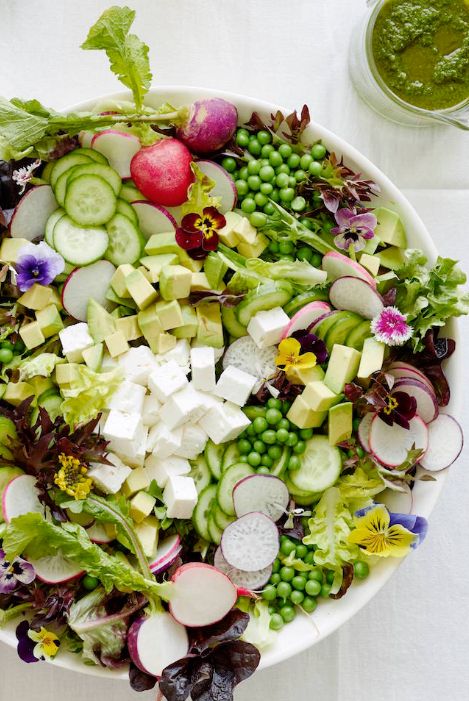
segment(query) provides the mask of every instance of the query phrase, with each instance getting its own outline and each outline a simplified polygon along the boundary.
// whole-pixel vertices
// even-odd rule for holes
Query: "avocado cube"
[[[14,406],[19,406],[22,402],[30,397],[36,395],[32,385],[26,382],[19,382],[15,383],[9,382],[6,386],[5,391],[3,395],[3,399]]]
[[[183,325],[173,330],[173,334],[177,339],[186,338],[192,338],[196,336],[198,327],[197,315],[195,310],[191,305],[185,304],[180,306],[184,323]]]
[[[298,368],[293,366],[287,373],[287,377],[289,381],[295,384],[301,384],[306,385],[312,382],[323,380],[325,374],[323,369],[318,365],[311,368]]]
[[[178,256],[180,264],[186,268],[187,268],[192,272],[199,272],[203,269],[204,261],[202,260],[198,260],[191,258],[185,250],[179,248]]]
[[[176,299],[183,299],[188,297],[190,293],[192,278],[192,274],[190,270],[180,265],[170,265],[162,267],[160,275],[160,293],[163,299],[168,301]]]
[[[111,288],[112,288],[117,296],[121,298],[130,298],[130,294],[128,291],[127,286],[125,280],[127,276],[134,270],[133,266],[129,264],[122,264],[117,268],[110,281]]]
[[[240,214],[230,211],[225,214],[225,219],[226,223],[224,227],[218,230],[219,240],[225,245],[231,248],[235,247],[240,240],[237,233],[237,228],[241,228],[240,220],[244,218]]]
[[[39,346],[44,343],[45,337],[39,325],[38,321],[34,321],[22,326],[19,331],[20,336],[24,343],[26,347],[30,350]]]
[[[95,343],[99,343],[115,332],[116,328],[114,319],[105,308],[94,299],[90,297],[87,307],[87,312],[88,332]]]
[[[26,245],[30,243],[30,241],[26,239],[22,238],[4,238],[1,244],[0,249],[0,260],[5,262],[16,263],[20,252],[22,248]]]
[[[18,299],[19,303],[29,309],[39,311],[53,303],[53,290],[52,288],[35,283]]]
[[[104,347],[102,342],[100,342],[91,347],[87,348],[83,351],[83,358],[85,363],[89,368],[95,372],[99,371],[103,359]]]
[[[381,370],[384,361],[385,345],[375,339],[370,337],[365,339],[363,346],[361,359],[357,374],[358,380],[365,380],[369,378],[372,373]]]
[[[166,254],[157,255],[151,256],[145,256],[140,259],[140,263],[151,272],[159,275],[163,266],[177,264],[179,261],[178,255],[174,253],[168,253]]]
[[[329,410],[328,419],[328,435],[330,445],[334,446],[341,442],[350,438],[352,434],[353,410],[353,404],[350,402],[349,402],[336,405]]]
[[[394,271],[397,270],[405,264],[405,258],[404,251],[400,248],[393,246],[391,246],[381,250],[377,255],[379,256],[380,264],[384,267]]]
[[[107,291],[105,296],[108,301],[112,302],[117,305],[132,309],[136,309],[138,307],[134,301],[130,296],[126,297],[119,297],[115,292],[112,287],[109,287]],[[116,316],[112,313],[111,311],[111,315]]]
[[[159,316],[156,309],[156,305],[153,305],[142,311],[137,314],[138,325],[142,333],[147,340],[152,339],[156,339],[163,330]]]
[[[159,521],[153,516],[149,516],[136,526],[135,530],[143,549],[145,556],[150,559],[155,556],[158,542]]]
[[[75,363],[64,363],[56,366],[55,371],[55,376],[57,384],[60,386],[71,383],[76,380],[78,376],[78,372],[79,364]]]
[[[163,254],[175,254],[179,256],[179,251],[182,250],[177,243],[175,237],[175,232],[170,232],[166,233],[162,233],[154,234],[151,236],[146,244],[144,249],[148,256],[151,256]]]
[[[370,255],[367,253],[363,253],[360,258],[360,264],[364,267],[374,276],[378,275],[380,264],[380,257],[377,255]]]
[[[38,397],[44,393],[49,392],[52,388],[54,393],[58,392],[51,378],[48,378],[40,376],[36,376],[29,379],[28,383],[32,386],[35,394]]]
[[[54,335],[64,328],[60,314],[57,308],[54,304],[51,304],[36,312],[36,319],[45,338],[48,338]]]
[[[343,391],[345,384],[352,381],[356,377],[361,357],[361,353],[353,348],[338,344],[334,344],[325,376],[324,381],[325,385],[334,393],[339,394]]]
[[[129,345],[122,331],[116,331],[105,338],[104,341],[109,353],[112,358],[116,357],[129,350]]]
[[[203,268],[208,280],[211,289],[218,289],[222,285],[224,276],[228,269],[227,265],[214,253],[212,251],[205,260]]]
[[[252,226],[248,218],[241,214],[238,219],[234,225],[234,229],[237,235],[238,240],[238,244],[254,245],[256,241],[257,237],[257,229]]]
[[[157,354],[164,354],[173,349],[177,345],[177,340],[175,336],[169,333],[160,333],[158,338],[154,340],[150,347],[153,352]]]
[[[117,330],[123,333],[127,341],[136,340],[142,336],[142,332],[139,326],[138,321],[138,315],[129,315],[116,319],[115,325]],[[144,312],[140,312],[140,314],[144,314],[147,310]]]
[[[133,470],[124,483],[122,487],[122,492],[126,497],[130,497],[138,492],[147,488],[150,484],[151,478],[148,472],[143,467],[138,467]]]
[[[196,307],[196,311],[198,324],[196,340],[198,344],[218,348],[223,348],[224,344],[223,326],[221,316],[220,306],[218,302],[206,302],[200,304]]]
[[[255,240],[252,244],[240,242],[237,247],[239,253],[247,258],[258,258],[265,250],[269,246],[269,241],[264,234],[259,233]]]
[[[176,299],[171,301],[160,301],[156,303],[155,307],[162,329],[165,331],[176,328],[184,325],[181,308],[179,303]]]
[[[145,266],[141,265],[136,269],[141,272],[148,281],[149,283],[153,285],[158,283],[159,281],[159,274],[154,271],[148,270]]]
[[[294,401],[287,414],[288,420],[301,429],[310,428],[316,428],[321,426],[327,415],[327,411],[321,412],[317,412],[310,409],[302,397],[303,396],[297,396]]]
[[[139,270],[134,270],[125,277],[125,281],[128,291],[140,310],[144,309],[157,299],[157,293],[150,283]]]
[[[150,515],[156,503],[156,499],[149,494],[143,491],[139,491],[130,501],[130,517],[137,523],[141,523],[146,517]]]
[[[407,236],[401,218],[396,212],[385,207],[380,207],[373,210],[378,222],[375,230],[375,234],[381,242],[396,246],[403,248],[407,248]]]
[[[307,384],[301,396],[307,406],[313,411],[318,412],[327,411],[332,406],[340,401],[341,397],[330,389],[325,383],[325,381],[319,380]]]
[[[192,273],[191,284],[191,291],[210,291],[211,289],[206,273],[202,272],[198,272],[196,273]]]

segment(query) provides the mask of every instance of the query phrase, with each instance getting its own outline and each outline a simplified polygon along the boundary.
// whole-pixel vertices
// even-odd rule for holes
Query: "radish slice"
[[[233,499],[236,515],[240,517],[252,512],[260,512],[268,516],[271,520],[276,521],[284,514],[290,499],[288,489],[283,481],[276,476],[270,475],[254,474],[246,477],[237,482],[233,491]]]
[[[2,501],[2,509],[4,520],[8,523],[14,518],[29,513],[39,513],[44,514],[45,510],[44,506],[39,500],[35,477],[31,475],[21,475],[12,479],[7,485],[4,491]]]
[[[86,529],[89,537],[92,542],[99,544],[106,544],[111,542],[115,539],[108,535],[103,525],[100,523],[94,522],[90,527]]]
[[[247,572],[231,567],[224,557],[220,546],[218,547],[214,556],[214,565],[221,571],[225,573],[236,586],[246,589],[250,591],[255,591],[261,589],[268,581],[272,573],[272,565],[256,572]]]
[[[150,570],[155,574],[165,571],[176,560],[182,549],[180,535],[175,535],[167,538],[159,544],[154,558],[150,564]]]
[[[141,146],[140,140],[134,135],[109,129],[101,131],[93,136],[91,143],[91,147],[107,158],[111,167],[118,172],[121,178],[130,178],[130,163],[134,155],[140,150]]]
[[[383,503],[387,507],[390,512],[394,513],[411,514],[413,503],[412,491],[408,485],[404,485],[402,491],[388,488],[378,495],[377,494],[376,499],[379,503]]]
[[[186,629],[169,614],[165,612],[161,612],[148,617],[141,617],[132,624],[128,632],[127,643],[131,659],[141,671],[157,677],[161,676],[163,670],[170,664],[186,656],[189,648],[189,642]]]
[[[37,578],[46,583],[52,584],[56,584],[69,581],[80,577],[85,571],[79,566],[63,557],[59,552],[55,555],[36,559],[28,558],[35,570]]]
[[[415,398],[417,402],[417,413],[427,424],[433,421],[438,415],[438,405],[436,395],[433,389],[429,390],[427,386],[418,380],[410,379],[403,379],[395,382],[392,392],[402,391]]]
[[[87,308],[88,302],[91,298],[95,300],[106,309],[110,306],[106,296],[109,287],[110,281],[116,269],[114,265],[108,261],[101,260],[89,265],[81,268],[77,268],[72,271],[65,281],[62,292],[62,304],[66,311],[73,317],[78,320],[83,322],[87,320]]]
[[[370,431],[372,422],[376,414],[369,412],[361,419],[358,429],[358,437],[361,445],[366,452],[370,453],[371,449],[369,439]]]
[[[318,301],[314,301],[304,307],[293,316],[283,333],[282,338],[290,337],[295,331],[308,329],[313,323],[317,322],[320,318],[324,318],[325,314],[331,311],[330,305],[325,302]]]
[[[322,268],[328,273],[328,280],[332,282],[341,277],[346,276],[356,277],[365,281],[374,288],[376,288],[376,282],[372,275],[360,264],[341,253],[332,251],[325,254],[322,260]]]
[[[377,291],[369,284],[363,280],[356,277],[348,276],[338,278],[332,285],[330,289],[329,295],[331,303],[336,309],[354,312],[360,315],[364,318],[372,320],[381,312],[384,307],[383,300]]]
[[[10,224],[10,233],[13,238],[23,238],[31,241],[37,238],[43,238],[47,221],[52,213],[59,207],[53,193],[52,188],[48,185],[41,185],[31,189],[23,196],[14,210]]]
[[[413,366],[409,364],[399,361],[391,364],[386,372],[391,375],[397,380],[402,379],[414,379],[418,380],[424,384],[434,393],[434,389],[432,384],[425,374]]]
[[[238,569],[248,572],[258,571],[270,565],[277,556],[279,548],[279,536],[277,528],[274,522],[264,514],[259,512],[253,512],[245,515],[233,522],[224,530],[221,541],[222,553],[229,564]]]
[[[235,183],[231,176],[219,165],[211,161],[203,160],[197,162],[197,165],[203,173],[216,183],[210,193],[211,196],[221,198],[221,203],[219,209],[223,214],[234,209],[237,199],[237,191]]]
[[[422,419],[417,415],[410,420],[410,428],[406,429],[394,423],[391,427],[383,421],[376,415],[372,421],[369,438],[371,450],[377,460],[385,466],[394,467],[401,465],[405,460],[409,451],[414,447],[426,451],[428,446],[428,430]]]
[[[308,329],[309,333],[315,333],[315,331],[319,328],[319,324],[325,319],[331,316],[331,315],[335,315],[337,314],[337,310],[334,310],[324,313],[320,316],[312,323]]]
[[[172,579],[174,585],[169,605],[171,613],[178,622],[188,627],[196,627],[210,625],[222,619],[234,605],[238,596],[237,589],[228,577],[215,567],[202,563],[188,563],[177,569]]]
[[[177,229],[177,225],[174,218],[164,206],[157,205],[145,200],[139,200],[131,203],[137,214],[139,222],[139,227],[143,235],[148,239],[154,234],[173,232]]]
[[[91,131],[83,130],[79,132],[78,137],[79,142],[81,147],[84,148],[91,148],[91,144],[93,139],[95,135],[95,132]]]
[[[453,464],[459,456],[462,450],[464,442],[463,432],[458,422],[451,416],[447,414],[440,414],[437,418],[428,425],[429,438],[427,451],[420,461],[420,466],[429,471],[438,471],[446,468]]]
[[[227,349],[223,358],[223,368],[225,369],[229,366],[233,366],[258,378],[261,383],[273,376],[277,371],[275,360],[277,356],[277,350],[276,346],[269,346],[263,349],[259,348],[250,336],[243,336],[232,343]],[[259,382],[253,387],[253,393],[259,390]]]

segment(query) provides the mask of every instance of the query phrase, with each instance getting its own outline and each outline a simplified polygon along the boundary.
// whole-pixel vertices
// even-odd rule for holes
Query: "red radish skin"
[[[141,148],[132,159],[130,165],[131,176],[137,188],[153,203],[165,206],[179,206],[187,199],[187,192],[189,187],[194,180],[194,176],[191,169],[192,155],[183,143],[173,138],[169,138],[161,140],[150,146]]]
[[[434,389],[432,384],[425,374],[413,366],[409,364],[399,361],[397,361],[389,366],[387,372],[393,376],[396,380],[407,379],[414,379],[418,380],[424,384],[434,393]]]
[[[137,213],[140,229],[145,238],[148,239],[154,234],[171,232],[176,231],[177,225],[176,221],[169,211],[165,207],[151,203],[147,200],[136,200],[131,203]]]
[[[395,382],[392,392],[397,392],[402,391],[415,398],[417,402],[417,412],[423,421],[428,424],[434,420],[438,415],[438,405],[435,391],[431,390],[424,384],[418,380],[410,379],[402,379]]]
[[[327,272],[329,281],[333,281],[340,277],[347,276],[357,277],[363,280],[376,289],[376,282],[372,275],[360,264],[352,260],[343,254],[338,252],[333,251],[325,254],[322,260],[322,268]]]
[[[110,303],[106,298],[106,294],[109,288],[110,281],[116,269],[114,265],[108,261],[102,260],[80,268],[75,268],[66,279],[62,289],[62,304],[64,308],[71,316],[80,321],[87,322],[87,307],[89,299],[93,298],[102,306],[107,309],[110,308]]]
[[[219,209],[223,214],[234,209],[237,199],[237,189],[233,178],[219,165],[211,161],[198,161],[197,164],[201,171],[215,183],[210,193],[214,197],[219,198],[220,202]]]
[[[177,535],[167,538],[159,544],[156,554],[149,566],[151,571],[155,574],[163,572],[170,567],[179,555],[182,549],[181,540],[180,536],[176,534]]]
[[[134,135],[110,129],[104,130],[94,135],[91,142],[91,148],[97,151],[107,158],[110,166],[120,174],[121,178],[130,178],[130,163],[133,157],[141,148],[140,140]]]
[[[188,563],[178,568],[171,579],[174,585],[169,605],[170,612],[178,622],[187,627],[196,627],[210,625],[222,619],[234,605],[238,596],[237,589],[228,577],[215,567],[202,563]]]
[[[156,677],[160,677],[165,667],[186,656],[189,648],[189,641],[185,627],[179,623],[169,614],[165,612],[160,612],[147,617],[142,617],[133,622],[128,632],[127,641],[130,656],[133,662],[141,671]]]
[[[31,241],[39,238],[43,238],[48,217],[59,207],[53,193],[52,188],[48,185],[39,185],[27,191],[21,199],[14,210],[10,223],[10,233],[13,238],[23,238]]]
[[[39,513],[44,514],[44,507],[39,500],[35,477],[31,475],[19,475],[11,480],[7,485],[3,493],[2,502],[2,511],[5,522],[8,523],[14,518],[27,513]]]
[[[29,562],[33,565],[38,580],[48,584],[57,584],[72,581],[84,575],[85,571],[76,564],[66,559],[59,553],[55,555],[36,559],[28,558]]]
[[[362,316],[363,318],[372,320],[383,310],[384,304],[380,295],[372,285],[360,278],[353,276],[338,277],[332,284],[329,293],[331,303],[336,309],[354,312]]]
[[[316,323],[326,315],[331,309],[330,305],[325,302],[315,301],[308,304],[300,310],[292,317],[290,322],[287,326],[283,333],[282,338],[290,337],[295,331],[308,329],[312,325]]]
[[[464,438],[462,429],[458,422],[450,415],[441,413],[435,420],[428,425],[429,437],[428,450],[420,461],[421,467],[428,471],[435,472],[448,468],[455,462],[461,453],[464,443]]]
[[[194,102],[191,106],[189,115],[186,124],[177,130],[177,135],[192,152],[200,155],[213,153],[219,150],[232,138],[237,126],[237,109],[233,104],[221,98],[205,98]]]
[[[410,429],[405,429],[396,424],[388,426],[377,414],[372,421],[369,438],[371,451],[375,458],[383,465],[387,467],[396,467],[402,464],[407,457],[409,451],[414,447],[426,451],[428,446],[428,430],[426,425],[422,419],[417,415],[410,420]]]
[[[374,418],[375,414],[369,411],[361,420],[358,429],[358,437],[361,445],[366,452],[370,453],[371,451],[369,440],[369,436],[372,422]]]

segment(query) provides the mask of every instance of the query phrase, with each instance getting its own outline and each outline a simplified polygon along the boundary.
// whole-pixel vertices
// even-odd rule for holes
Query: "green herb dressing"
[[[373,29],[372,40],[372,51],[377,70],[385,84],[401,99],[418,107],[429,110],[445,109],[461,103],[469,98],[469,0],[389,0],[379,12]]]

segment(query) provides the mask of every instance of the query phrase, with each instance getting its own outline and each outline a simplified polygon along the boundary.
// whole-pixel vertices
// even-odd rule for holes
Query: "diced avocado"
[[[361,353],[355,349],[342,345],[334,344],[324,380],[325,385],[333,392],[340,394],[343,390],[346,383],[350,382],[356,377],[361,357]]]
[[[20,327],[19,334],[24,343],[26,347],[30,350],[39,346],[44,343],[45,337],[39,325],[38,321],[34,321]]]
[[[162,267],[160,275],[160,293],[163,299],[168,301],[176,299],[183,299],[188,297],[190,293],[192,278],[192,273],[186,267],[179,265],[169,265]]]
[[[306,385],[312,382],[323,380],[325,374],[323,369],[318,365],[311,368],[299,368],[294,366],[286,372],[289,381],[295,384],[301,384]]]
[[[149,494],[143,491],[139,491],[130,501],[130,517],[137,523],[141,523],[146,517],[150,515],[157,500]]]
[[[378,273],[380,265],[380,255],[370,255],[367,253],[363,253],[360,258],[360,264],[364,267],[375,277]]]
[[[175,254],[179,256],[179,251],[181,250],[175,239],[175,232],[170,232],[164,233],[153,234],[145,245],[145,251],[149,257],[150,256],[164,254]]]
[[[136,526],[135,531],[142,546],[145,556],[150,559],[155,556],[157,547],[158,540],[159,522],[154,516],[149,516]]]
[[[29,379],[28,383],[33,387],[35,395],[38,397],[44,393],[52,389],[57,392],[57,390],[52,379],[40,376],[36,376]]]
[[[83,358],[86,365],[92,370],[96,372],[100,369],[103,357],[104,349],[103,343],[101,342],[88,348],[83,351]]]
[[[66,384],[69,384],[77,379],[79,372],[79,364],[75,363],[64,363],[56,366],[55,371],[55,375],[56,381],[59,386]]]
[[[129,350],[129,345],[122,331],[114,331],[111,335],[107,336],[104,340],[109,353],[113,358]]]
[[[179,262],[181,265],[188,269],[192,272],[199,272],[202,270],[204,262],[203,260],[197,260],[189,256],[189,254],[183,249],[179,248],[178,254]]]
[[[258,258],[265,250],[269,246],[269,241],[264,234],[259,233],[255,240],[252,244],[240,242],[237,247],[239,253],[247,258]]]
[[[130,294],[128,291],[126,283],[126,278],[134,269],[133,265],[127,264],[121,264],[116,270],[111,279],[110,283],[111,287],[119,298],[129,298]]]
[[[177,300],[167,301],[162,301],[162,300],[156,303],[155,307],[161,326],[164,331],[180,327],[184,324],[180,305]]]
[[[196,273],[192,273],[191,286],[191,291],[210,291],[211,289],[206,273],[202,272],[198,272]]]
[[[349,402],[336,405],[329,410],[328,419],[328,433],[330,445],[336,445],[352,436],[353,404],[350,402]]]
[[[159,334],[163,331],[163,328],[159,316],[157,312],[156,305],[153,305],[142,311],[137,314],[138,325],[142,333],[146,339],[157,338]]]
[[[207,277],[211,289],[215,290],[219,288],[228,269],[225,263],[214,253],[210,253],[204,262],[204,271]]]
[[[140,259],[140,263],[148,269],[148,270],[158,274],[161,272],[161,268],[166,265],[170,265],[177,264],[179,261],[178,255],[174,253],[168,253],[166,254],[157,255],[151,256],[145,256]]]
[[[221,316],[220,305],[216,302],[207,302],[199,304],[196,308],[198,324],[197,335],[197,344],[204,345],[216,348],[223,348],[224,344],[223,328]]]
[[[184,324],[181,326],[173,330],[173,334],[177,339],[186,338],[192,338],[196,336],[198,327],[197,315],[194,307],[187,304],[182,304],[181,308]]]
[[[52,288],[35,283],[18,299],[18,303],[29,309],[39,311],[53,303],[53,290]]]
[[[8,460],[12,458],[12,454],[9,447],[12,441],[14,441],[17,437],[17,433],[15,425],[11,419],[0,415],[0,456]],[[3,384],[2,387],[6,390],[7,385]],[[1,507],[0,509],[0,515],[1,513]]]
[[[171,333],[164,333],[159,334],[158,338],[150,346],[152,351],[157,354],[164,354],[171,350],[176,346],[177,340],[175,336]]]
[[[140,310],[144,309],[157,299],[157,293],[150,283],[139,270],[133,270],[125,279],[128,291]]]
[[[151,479],[150,475],[143,467],[138,467],[133,469],[131,474],[127,478],[122,487],[122,492],[126,497],[130,497],[140,491],[146,489],[150,485]]]
[[[0,249],[0,260],[5,262],[9,262],[16,263],[19,255],[19,253],[24,246],[30,243],[30,241],[26,239],[22,238],[4,238],[1,244]]]
[[[391,270],[397,270],[405,264],[405,258],[404,251],[400,248],[393,246],[391,246],[386,248],[379,251],[378,255],[382,266]]]
[[[98,343],[102,341],[107,337],[114,333],[116,329],[115,320],[95,299],[90,298],[87,307],[87,314],[88,330],[94,342]]]
[[[357,374],[358,380],[364,380],[370,377],[371,373],[381,370],[384,361],[385,345],[375,339],[370,337],[364,341],[361,359]]]
[[[370,321],[364,320],[361,324],[354,328],[348,335],[345,341],[344,345],[354,348],[360,351],[362,350],[363,344],[365,339],[370,336],[371,332],[370,327]]]
[[[241,244],[254,245],[256,241],[257,237],[257,229],[251,225],[250,221],[246,216],[240,215],[234,225],[234,231],[236,232],[238,240],[238,247],[240,243]]]
[[[22,403],[25,399],[35,395],[34,389],[32,385],[26,382],[16,382],[18,383],[9,382],[2,399],[15,406],[17,406]]]
[[[241,221],[243,218],[240,214],[230,211],[225,213],[225,220],[226,222],[224,227],[218,230],[218,235],[221,242],[225,245],[231,248],[235,247],[239,243],[239,238],[236,229],[242,227]]]
[[[302,397],[303,396],[297,396],[294,401],[287,414],[288,420],[301,429],[310,428],[316,428],[321,426],[327,415],[327,411],[318,412],[310,409]]]
[[[136,269],[141,272],[148,281],[149,283],[153,285],[158,283],[159,281],[159,274],[154,271],[150,270],[148,270],[145,266],[141,265]]]
[[[142,336],[142,332],[139,326],[138,321],[138,315],[128,315],[130,316],[119,317],[115,322],[116,330],[121,331],[124,335],[127,341],[136,340]],[[143,312],[139,312],[144,315],[147,310],[146,310]]]
[[[127,309],[131,309],[136,310],[137,306],[133,299],[129,296],[123,298],[118,296],[115,292],[112,287],[109,287],[106,293],[106,300],[114,303]]]
[[[379,207],[373,212],[377,219],[378,223],[375,229],[375,234],[381,242],[396,246],[403,248],[407,248],[407,236],[401,218],[396,212],[384,207]]]
[[[321,412],[329,410],[331,406],[335,405],[341,400],[341,396],[334,392],[321,379],[307,384],[301,396],[306,405],[315,412]]]
[[[36,312],[36,319],[46,339],[54,335],[64,328],[60,314],[57,308],[54,304],[51,304]]]

